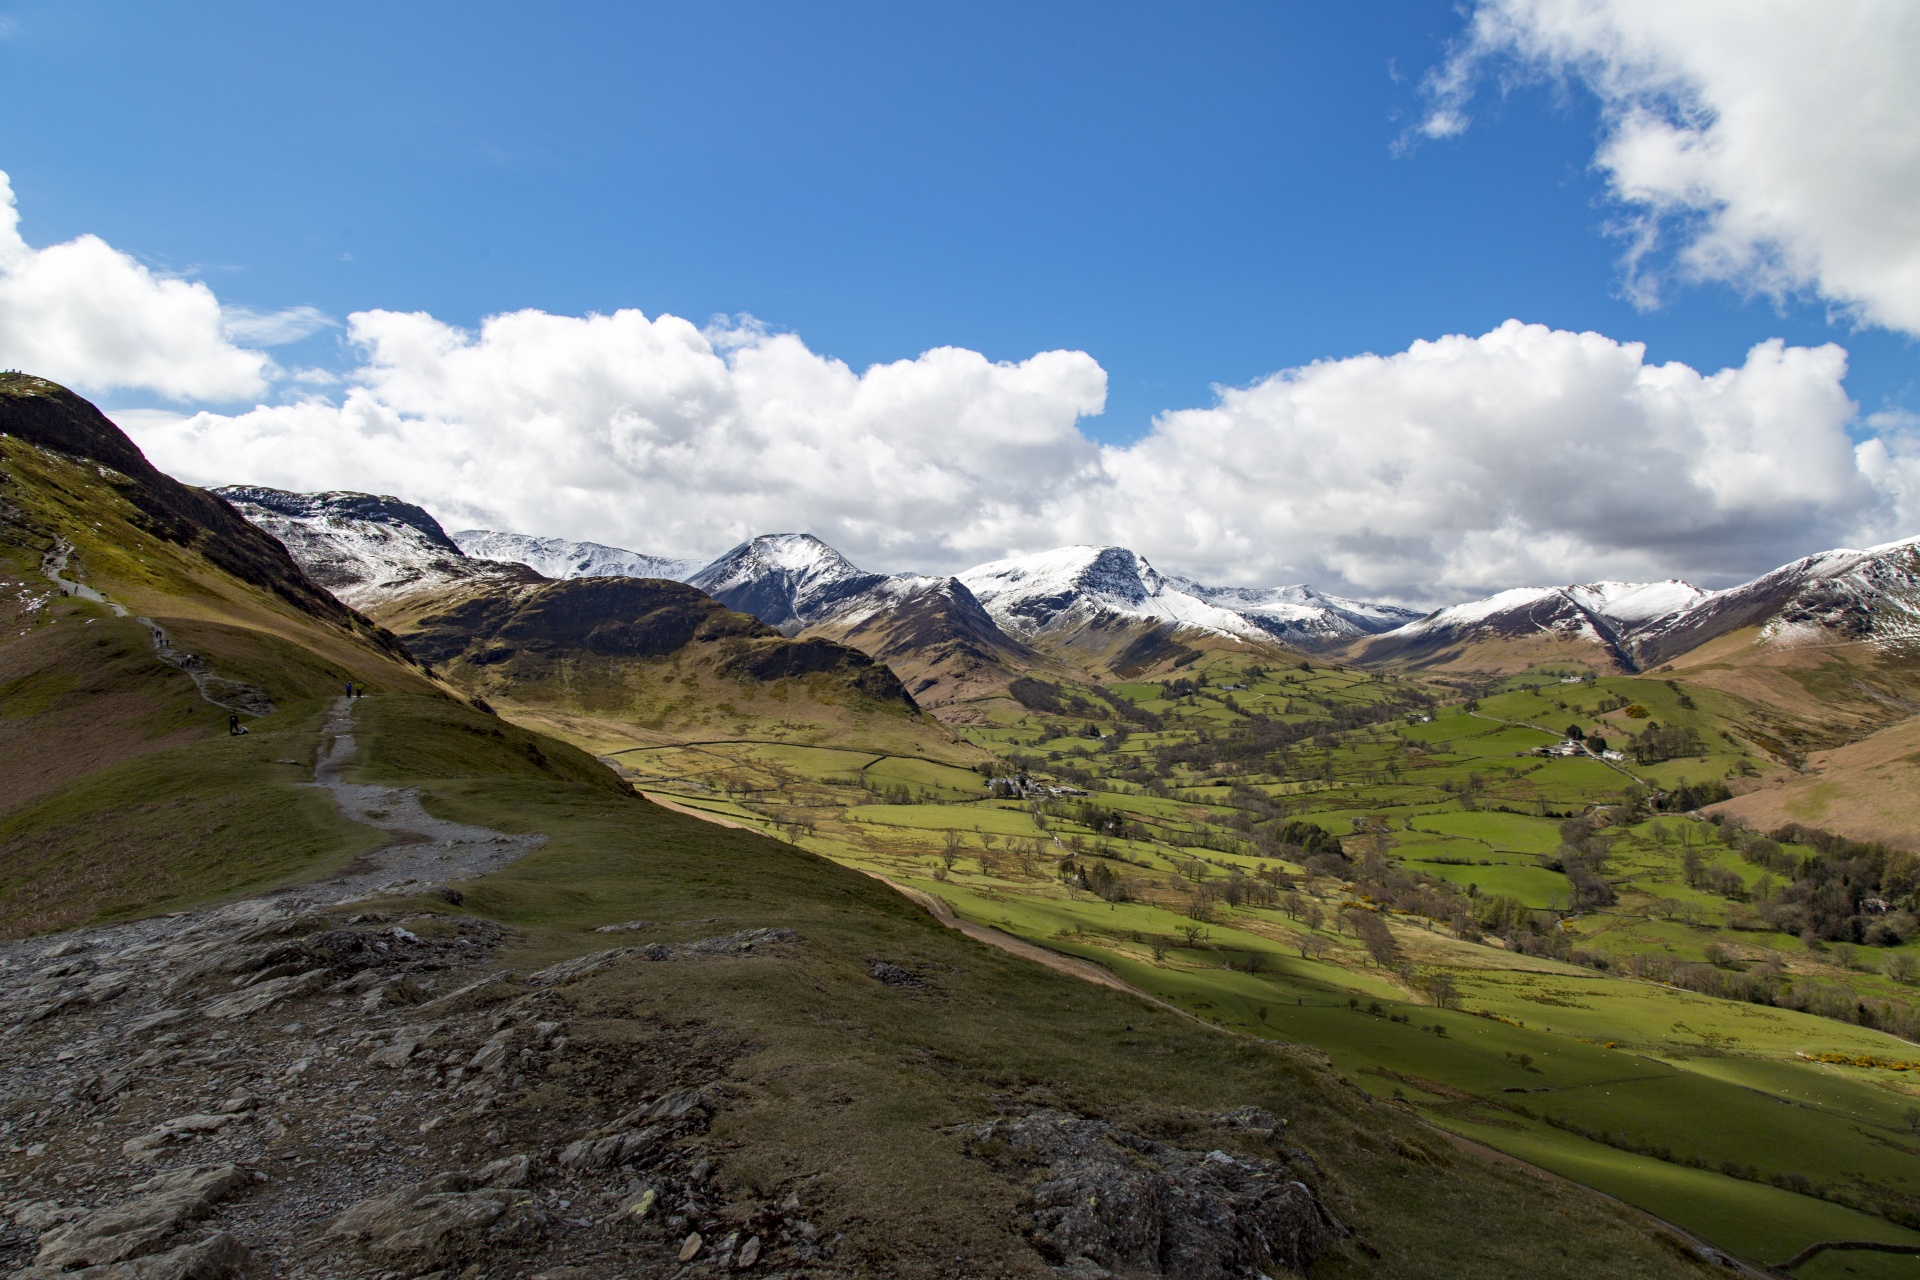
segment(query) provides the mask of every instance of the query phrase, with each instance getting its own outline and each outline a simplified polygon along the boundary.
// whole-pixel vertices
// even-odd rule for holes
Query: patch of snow
[[[450,536],[468,558],[524,564],[544,576],[559,580],[587,577],[657,578],[685,582],[701,567],[701,561],[661,557],[602,544],[487,530],[462,530]]]
[[[1654,583],[1630,583],[1607,581],[1564,588],[1567,595],[1592,613],[1630,627],[1692,606],[1711,594],[1678,579]]]

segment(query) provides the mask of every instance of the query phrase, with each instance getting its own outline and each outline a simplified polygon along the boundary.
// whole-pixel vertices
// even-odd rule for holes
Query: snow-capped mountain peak
[[[808,534],[761,535],[735,547],[688,577],[686,581],[729,607],[752,614],[774,627],[793,632],[836,615],[841,606],[893,581],[889,575],[864,572],[818,538]]]
[[[1273,587],[1215,587],[1159,573],[1145,557],[1124,547],[1082,545],[990,562],[958,575],[1002,628],[1023,637],[1070,629],[1101,616],[1117,616],[1242,639],[1276,639],[1290,643],[1329,643],[1387,630],[1418,616],[1413,611],[1332,597],[1304,584]]]
[[[656,556],[603,544],[485,530],[464,530],[452,534],[452,539],[469,558],[524,564],[546,577],[558,580],[586,577],[657,578],[684,582],[702,565],[700,561]]]
[[[1124,547],[1081,545],[989,562],[957,575],[1000,627],[1022,638],[1067,629],[1110,615],[1208,631],[1239,638],[1262,637],[1265,630],[1233,610],[1211,604],[1172,585],[1141,555]]]

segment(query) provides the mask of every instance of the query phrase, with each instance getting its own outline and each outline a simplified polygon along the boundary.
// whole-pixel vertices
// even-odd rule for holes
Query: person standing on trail
[[[353,698],[354,694],[353,682],[349,679],[345,684],[345,694],[348,699]]]

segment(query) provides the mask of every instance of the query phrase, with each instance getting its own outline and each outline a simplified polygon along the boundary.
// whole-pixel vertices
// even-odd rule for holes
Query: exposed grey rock
[[[627,1163],[644,1157],[657,1147],[663,1130],[655,1125],[641,1130],[578,1140],[563,1147],[556,1161],[563,1168],[571,1170],[595,1170]]]
[[[1319,1254],[1348,1233],[1286,1165],[1271,1160],[1238,1158],[1219,1151],[1201,1153],[1154,1142],[1101,1121],[1043,1110],[1022,1118],[993,1121],[974,1130],[977,1152],[1046,1170],[1033,1192],[1037,1242],[1057,1264],[1091,1277],[1083,1263],[1125,1276],[1174,1280],[1252,1280],[1280,1266],[1305,1273]]]
[[[527,1191],[505,1188],[474,1188],[474,1179],[467,1174],[443,1174],[352,1206],[330,1226],[328,1234],[357,1240],[372,1258],[390,1262],[404,1261],[417,1266],[457,1262],[492,1244],[526,1241],[539,1235],[549,1220]]]
[[[924,989],[928,984],[916,973],[890,962],[875,960],[869,964],[868,971],[870,976],[883,984],[897,988]]]
[[[502,1188],[522,1187],[529,1181],[531,1169],[530,1157],[524,1154],[517,1154],[491,1161],[476,1171],[474,1177],[477,1182],[487,1186]]]
[[[1276,1139],[1284,1134],[1287,1122],[1272,1112],[1256,1106],[1245,1105],[1217,1118],[1218,1122],[1226,1126],[1250,1131],[1260,1135]]]
[[[251,1267],[252,1257],[246,1247],[228,1233],[220,1232],[203,1241],[124,1261],[72,1270],[51,1266],[36,1265],[14,1273],[13,1280],[131,1280],[222,1280],[245,1273]]]
[[[422,1016],[439,1017],[480,1008],[513,995],[517,985],[515,975],[508,970],[489,974],[454,991],[420,1005],[417,1011]]]
[[[191,1019],[194,1015],[192,1010],[180,1008],[165,1008],[135,1019],[127,1024],[126,1030],[129,1035],[139,1035],[177,1025]]]
[[[212,1213],[214,1203],[249,1181],[251,1176],[234,1164],[192,1166],[160,1175],[134,1187],[141,1195],[118,1206],[93,1211],[41,1237],[36,1266],[59,1270],[113,1263],[151,1252],[182,1226]]]
[[[240,994],[210,1002],[200,1010],[205,1016],[218,1020],[230,1020],[248,1017],[284,1000],[307,994],[326,984],[330,975],[325,971],[315,971],[290,975],[259,983],[246,989]]]
[[[677,958],[696,958],[722,956],[743,956],[757,954],[776,945],[798,943],[799,935],[791,929],[777,928],[756,928],[685,944],[674,948]]]
[[[498,1070],[507,1057],[515,1031],[511,1026],[497,1032],[477,1050],[467,1064],[469,1069],[488,1071]]]
[[[594,932],[599,933],[610,933],[639,931],[655,927],[655,923],[643,920],[631,920],[626,922],[598,927]]]
[[[566,960],[528,975],[527,982],[535,986],[557,986],[601,971],[624,959],[640,954],[643,948],[623,947],[604,950]]]
[[[404,1067],[423,1042],[432,1036],[438,1029],[438,1023],[403,1027],[395,1032],[389,1044],[372,1052],[367,1059],[373,1064],[394,1068]]]
[[[15,1225],[24,1230],[39,1234],[84,1215],[88,1210],[75,1206],[64,1207],[54,1200],[39,1200],[11,1207],[10,1215]]]

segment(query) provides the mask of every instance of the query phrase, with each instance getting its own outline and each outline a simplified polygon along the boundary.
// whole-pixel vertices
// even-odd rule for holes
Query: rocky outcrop
[[[331,1225],[328,1234],[356,1241],[370,1257],[381,1262],[406,1265],[415,1271],[462,1262],[493,1247],[528,1243],[542,1234],[550,1220],[530,1192],[517,1188],[476,1186],[476,1177],[449,1172],[354,1205]]]
[[[976,1154],[1041,1174],[1032,1191],[1035,1244],[1071,1279],[1257,1280],[1280,1267],[1305,1274],[1317,1257],[1348,1234],[1289,1165],[1275,1160],[1189,1150],[1150,1140],[1095,1119],[1047,1110],[981,1125],[971,1135]],[[1233,1126],[1278,1133],[1281,1121],[1241,1109]]]
[[[204,1166],[194,1165],[156,1176],[134,1187],[138,1197],[112,1206],[84,1212],[42,1233],[33,1266],[15,1275],[37,1277],[79,1273],[85,1276],[225,1276],[246,1265],[246,1250],[228,1235],[160,1252],[181,1229],[212,1214],[216,1203],[252,1182],[251,1175],[232,1163]],[[15,1215],[16,1222],[64,1218],[66,1214],[36,1204]]]

